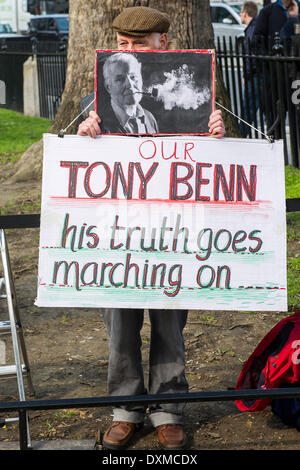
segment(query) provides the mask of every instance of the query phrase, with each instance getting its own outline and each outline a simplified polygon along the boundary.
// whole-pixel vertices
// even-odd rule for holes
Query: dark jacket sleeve
[[[76,122],[76,128],[75,132],[77,133],[79,125],[86,119],[89,117],[89,112],[93,110],[94,112],[95,108],[95,102],[92,101],[95,99],[95,92],[92,93],[81,100],[79,112],[85,111],[78,118]]]
[[[257,18],[253,34],[254,39],[261,37],[267,38],[269,34],[269,29],[268,25],[269,21],[269,6],[267,6],[262,9],[257,17]]]

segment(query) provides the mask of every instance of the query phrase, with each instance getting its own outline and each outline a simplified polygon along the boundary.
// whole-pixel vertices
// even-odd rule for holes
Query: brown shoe
[[[161,445],[166,449],[172,450],[173,449],[180,449],[184,448],[187,442],[187,437],[181,425],[179,424],[165,424],[157,427],[158,433],[158,439]]]
[[[137,430],[141,429],[143,423],[139,424],[132,423],[130,422],[126,422],[114,421],[107,431],[104,433],[103,440],[103,445],[109,449],[116,450],[124,448],[129,442]]]

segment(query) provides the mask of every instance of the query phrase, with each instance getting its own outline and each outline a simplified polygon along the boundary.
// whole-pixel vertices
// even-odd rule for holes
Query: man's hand
[[[89,117],[82,122],[79,126],[78,128],[77,135],[85,136],[87,135],[93,138],[94,138],[101,133],[99,124],[101,121],[100,117],[97,115],[95,111],[90,111],[89,116]]]
[[[288,12],[289,16],[297,16],[299,13],[299,9],[298,5],[295,0],[292,0],[290,6],[288,8]]]
[[[226,131],[222,117],[222,113],[221,110],[216,110],[210,115],[210,119],[208,125],[211,136],[216,138],[220,138],[224,136]]]
[[[94,138],[101,133],[99,124],[101,121],[100,117],[97,115],[95,111],[90,111],[88,118],[79,125],[77,134],[83,136],[89,135],[90,137]],[[222,114],[221,110],[217,110],[210,115],[210,119],[208,124],[210,133],[212,137],[219,138],[223,137],[226,133],[224,123],[222,118]]]

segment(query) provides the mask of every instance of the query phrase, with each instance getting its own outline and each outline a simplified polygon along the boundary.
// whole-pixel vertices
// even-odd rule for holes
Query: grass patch
[[[297,253],[294,257],[289,256],[287,259],[287,276],[288,298],[288,306],[289,310],[298,309],[300,306],[300,258]],[[286,198],[300,198],[300,170],[286,165],[285,172]],[[300,239],[300,212],[295,212],[293,213],[287,213],[286,219],[287,221],[287,240],[289,243],[298,242]]]
[[[59,420],[65,420],[63,419],[73,418],[73,417],[78,415],[79,413],[79,411],[77,410],[69,410],[71,411],[65,410],[60,410],[54,414],[55,418]]]
[[[202,321],[209,323],[214,323],[218,320],[214,317],[216,316],[211,315],[211,316],[202,315],[201,318]]]
[[[285,169],[285,179],[286,193],[286,197],[287,199],[292,198],[300,198],[300,170],[296,168],[290,166],[286,166]]]
[[[288,303],[289,309],[298,309],[300,306],[300,287],[299,289],[300,283],[300,257],[293,258],[287,258],[287,276],[288,298]]]
[[[0,209],[0,215],[16,215],[29,214],[40,213],[41,207],[41,201],[39,200],[35,201],[30,199],[24,199],[20,201],[20,200],[16,199],[8,203],[5,207],[1,208]]]
[[[300,227],[300,212],[296,212],[292,213],[287,213],[287,222],[288,226],[295,229],[299,229]],[[299,196],[300,198],[300,195]]]
[[[287,277],[288,299],[288,307],[290,311],[296,309],[300,309],[300,261],[299,252],[293,257],[288,255],[287,262]],[[300,198],[300,170],[286,165],[285,170],[286,198],[293,198]],[[291,243],[300,241],[300,212],[295,212],[293,213],[287,213],[286,217],[287,223],[287,240],[290,247],[292,247]]]
[[[299,241],[300,239],[300,230],[296,231],[297,230],[289,229],[288,227],[287,232],[287,240],[288,242]]]
[[[0,163],[5,163],[9,162],[13,163],[19,160],[22,155],[31,145],[42,137],[42,134],[49,131],[51,125],[51,121],[47,119],[35,117],[25,116],[20,113],[2,108],[0,108]]]

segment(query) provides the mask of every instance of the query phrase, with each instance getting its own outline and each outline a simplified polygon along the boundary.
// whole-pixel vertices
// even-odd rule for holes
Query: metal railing
[[[217,38],[216,51],[217,63],[221,70],[225,85],[228,91],[233,113],[264,133],[273,135],[275,139],[283,139],[284,147],[285,163],[300,168],[300,99],[297,99],[293,86],[300,78],[300,56],[295,56],[293,47],[286,41],[281,43],[278,35],[273,42],[269,40],[267,45],[261,41],[254,43],[237,40]],[[263,137],[258,131],[252,129],[237,119],[242,137],[257,138]]]
[[[38,72],[39,92],[40,116],[53,120],[58,109],[60,103],[65,84],[67,61],[66,53],[58,52],[60,53],[36,53]]]
[[[284,147],[285,163],[300,168],[300,100],[293,91],[293,86],[300,78],[300,55],[293,55],[294,50],[286,41],[281,44],[278,37],[267,45],[260,44],[254,48],[249,42],[246,46],[242,40],[228,40],[224,38],[217,38],[216,45],[216,59],[222,73],[225,85],[229,94],[232,110],[235,114],[251,124],[261,132],[271,134],[277,139],[283,139]],[[33,42],[28,38],[22,41],[18,40],[0,41],[0,79],[7,84],[7,108],[23,112],[23,64],[28,57],[33,55],[37,58],[40,105],[40,116],[50,119],[54,119],[64,90],[67,62],[67,48],[65,43],[51,42]],[[242,137],[260,138],[261,134],[237,120]]]
[[[22,40],[0,40],[0,80],[6,84],[6,103],[2,106],[19,112],[23,112],[23,64],[30,56],[36,57],[37,63],[39,92],[40,112],[40,116],[51,120],[55,117],[61,98],[64,89],[67,63],[67,48],[65,43],[50,41],[35,42],[27,38]]]
[[[27,430],[28,418],[28,412],[35,410],[46,410],[80,408],[89,408],[126,405],[131,404],[179,403],[223,401],[248,400],[288,398],[300,398],[300,387],[283,387],[276,389],[259,389],[227,390],[196,392],[171,394],[160,394],[129,396],[84,397],[82,398],[70,398],[43,400],[31,400],[11,402],[0,402],[0,413],[13,412],[17,412],[19,417],[19,440],[20,450],[27,450],[31,448],[28,444],[28,434]],[[40,214],[30,214],[28,215],[14,215],[0,216],[0,229],[37,228],[40,226]],[[300,211],[300,198],[286,199],[286,212],[292,212]]]
[[[119,396],[72,398],[45,400],[35,400],[20,402],[0,402],[0,412],[18,412],[19,416],[19,420],[20,450],[29,450],[27,434],[27,411],[84,408],[89,408],[119,406],[132,404],[137,405],[147,405],[159,403],[184,403],[222,401],[274,399],[286,398],[300,398],[300,388],[296,387],[285,388],[262,390],[235,390],[217,391],[197,392],[173,394],[140,395],[132,396]]]

